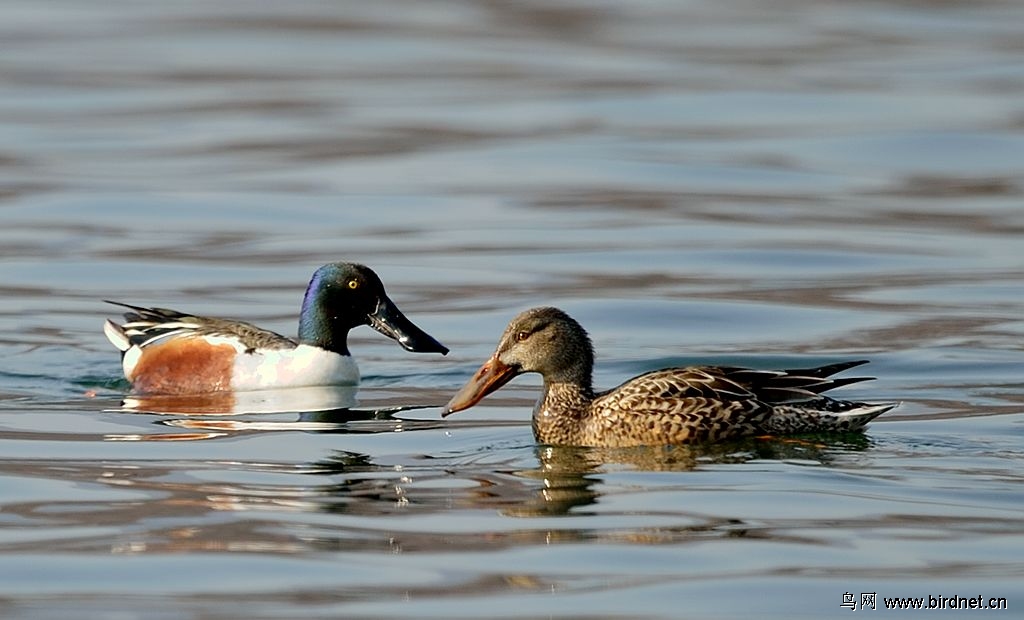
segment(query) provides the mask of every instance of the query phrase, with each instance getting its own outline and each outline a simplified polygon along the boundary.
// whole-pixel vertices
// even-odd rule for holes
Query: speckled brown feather
[[[818,392],[866,378],[830,380],[810,373],[830,370],[834,372],[865,363],[860,361],[801,371],[761,371],[741,368],[709,367],[669,368],[646,373],[610,390],[597,394],[590,400],[571,384],[548,384],[535,412],[534,430],[538,440],[548,444],[620,447],[639,445],[712,442],[764,433],[788,434],[821,430],[853,430],[862,426],[882,411],[865,419],[853,416],[830,424],[820,413],[839,413],[852,410],[863,405],[820,396]]]
[[[857,430],[897,403],[870,404],[832,399],[821,394],[829,389],[869,379],[861,377],[832,379],[830,375],[867,363],[862,360],[805,369],[765,370],[716,366],[670,368],[648,372],[607,391],[596,394],[590,386],[594,351],[583,327],[565,313],[555,308],[534,308],[515,317],[506,330],[493,357],[483,368],[502,367],[506,370],[496,387],[505,384],[511,373],[538,372],[545,377],[544,392],[534,411],[533,428],[537,440],[546,444],[604,447],[711,442],[766,433],[778,434]],[[492,389],[484,387],[463,403],[464,388],[448,405],[448,413],[471,406]]]

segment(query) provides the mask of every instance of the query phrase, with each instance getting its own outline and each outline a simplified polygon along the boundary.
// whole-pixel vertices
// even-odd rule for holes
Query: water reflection
[[[751,605],[730,591],[759,592],[769,616],[825,615],[839,605],[838,590],[821,613],[812,605],[822,579],[914,579],[952,593],[973,578],[1018,593],[1021,566],[1022,240],[1020,3],[983,1],[834,3],[653,2],[592,6],[581,3],[301,3],[44,3],[16,0],[4,14],[0,187],[4,225],[0,231],[0,496],[0,609],[35,617],[181,616],[214,617],[480,617],[499,604],[508,617],[676,617],[683,599],[691,616],[748,617]],[[388,407],[446,401],[514,308],[561,302],[587,319],[605,357],[604,386],[654,360],[777,364],[858,353],[875,359],[873,395],[909,405],[862,437],[616,452],[536,447],[529,436],[527,396],[495,404],[489,415],[448,425],[387,414]],[[98,299],[105,295],[208,306],[270,326],[291,325],[296,282],[338,249],[376,265],[418,314],[455,338],[456,357],[416,363],[371,338],[359,346],[370,389],[410,389],[380,400],[274,404],[117,402],[126,388],[99,332]],[[498,407],[521,407],[512,426]]]
[[[181,396],[134,396],[125,399],[117,412],[166,416],[188,416],[157,420],[156,424],[189,430],[181,433],[107,434],[104,438],[111,441],[187,441],[213,439],[240,432],[276,431],[331,432],[386,432],[404,429],[405,425],[416,423],[393,419],[396,413],[426,408],[430,405],[404,404],[357,407],[356,387],[311,387],[250,392],[234,392]],[[367,420],[390,421],[389,425],[379,425],[366,428],[353,428],[348,423]]]
[[[373,409],[354,409],[345,408],[323,411],[297,413],[294,420],[250,419],[229,419],[182,418],[159,420],[157,424],[196,431],[184,433],[111,434],[104,437],[109,440],[120,441],[179,441],[211,439],[241,432],[271,432],[294,431],[322,433],[371,434],[420,430],[442,427],[444,422],[425,420],[401,420],[393,417],[396,413],[423,408],[417,404]],[[352,422],[377,422],[356,426]]]
[[[124,399],[121,409],[127,412],[165,414],[204,415],[236,415],[252,413],[308,412],[345,409],[355,406],[357,389],[353,386],[312,386],[299,388],[242,392],[222,392],[194,395],[131,396]]]
[[[832,461],[837,450],[844,452],[866,450],[871,443],[861,434],[853,433],[820,441],[813,438],[754,438],[722,444],[642,447],[636,448],[591,448],[543,446],[537,448],[539,467],[516,472],[517,477],[541,484],[524,499],[513,492],[502,509],[503,514],[518,517],[537,517],[568,514],[578,508],[596,503],[600,497],[605,474],[626,469],[645,472],[683,472],[718,464],[735,464],[758,460],[800,460],[825,465]],[[491,496],[498,497],[501,493],[491,490]]]
[[[752,462],[793,462],[825,469],[873,447],[870,439],[855,435],[827,439],[752,439],[723,445],[609,449],[538,446],[525,453],[503,455],[503,462],[467,460],[463,454],[379,455],[338,449],[302,465],[271,461],[107,462],[37,460],[0,463],[0,477],[69,481],[81,488],[81,496],[5,502],[4,514],[41,533],[60,528],[62,536],[47,535],[46,547],[53,551],[157,554],[189,552],[302,554],[338,551],[377,554],[475,552],[579,542],[655,546],[739,538],[818,546],[828,544],[828,531],[817,516],[753,517],[730,514],[730,508],[660,506],[643,497],[650,493],[695,494],[707,491],[707,473]],[[886,509],[874,515],[853,515],[842,520],[843,528],[888,531],[922,527],[896,490]],[[1000,518],[933,517],[928,528],[952,532],[1019,532],[1019,525]],[[39,548],[32,535],[0,543],[0,552]],[[725,501],[737,495],[724,486],[715,490]],[[225,522],[220,513],[252,513]]]

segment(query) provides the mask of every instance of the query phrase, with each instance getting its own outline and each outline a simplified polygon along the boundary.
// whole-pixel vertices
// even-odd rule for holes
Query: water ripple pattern
[[[0,617],[25,619],[416,618],[823,618],[846,612],[844,594],[886,597],[1006,597],[1009,618],[1024,605],[1024,207],[1024,4],[1001,0],[538,2],[240,2],[94,2],[7,0],[0,32]],[[511,316],[536,304],[562,306],[589,329],[598,353],[595,383],[605,388],[658,366],[701,363],[798,368],[867,357],[873,381],[842,388],[844,398],[903,402],[859,435],[620,450],[558,448],[536,444],[528,421],[540,381],[525,376],[469,411],[442,421],[439,408],[485,359]],[[407,316],[453,349],[447,357],[410,355],[366,328],[353,331],[350,345],[364,376],[358,392],[128,400],[116,355],[101,333],[109,299],[243,319],[291,335],[310,272],[335,259],[372,265]],[[946,617],[975,617],[977,610],[944,610]]]

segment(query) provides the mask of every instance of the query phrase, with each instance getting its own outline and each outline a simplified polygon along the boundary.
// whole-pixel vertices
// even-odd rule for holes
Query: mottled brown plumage
[[[614,447],[719,441],[759,434],[780,434],[859,430],[878,415],[895,407],[896,403],[870,404],[838,400],[822,395],[827,390],[868,378],[828,378],[835,373],[866,363],[858,360],[815,368],[771,371],[715,366],[659,369],[639,376],[600,394],[592,389],[593,348],[585,330],[576,321],[557,308],[534,308],[515,317],[506,329],[494,354],[446,406],[445,415],[470,407],[520,373],[539,372],[544,378],[544,391],[533,413],[533,431],[538,441],[549,444]]]

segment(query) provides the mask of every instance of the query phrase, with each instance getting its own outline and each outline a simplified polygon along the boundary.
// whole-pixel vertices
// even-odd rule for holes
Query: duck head
[[[506,328],[493,354],[455,395],[444,408],[444,416],[469,408],[520,374],[535,372],[543,376],[546,383],[572,383],[586,390],[590,389],[594,355],[591,341],[582,326],[562,310],[551,307],[541,307],[525,311],[514,318]]]
[[[397,341],[405,349],[414,352],[433,352],[447,354],[448,349],[409,320],[389,298],[379,277],[368,267],[354,263],[337,262],[322,266],[314,274],[307,288],[300,319],[299,340],[347,355],[347,335],[350,329],[362,325],[368,325],[382,334]]]

